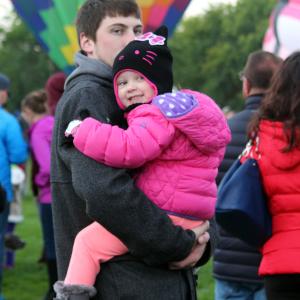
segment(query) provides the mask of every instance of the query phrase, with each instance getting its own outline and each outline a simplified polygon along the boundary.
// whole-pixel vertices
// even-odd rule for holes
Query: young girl
[[[46,257],[46,261],[48,272],[49,288],[44,299],[52,299],[54,296],[53,285],[57,279],[56,257],[55,252],[51,204],[52,200],[50,188],[50,149],[54,120],[53,116],[48,116],[48,109],[46,104],[47,100],[47,96],[45,90],[37,90],[39,91],[34,91],[25,96],[21,103],[22,116],[29,126],[29,142],[32,154],[32,160],[35,165],[37,171],[33,178],[38,190],[37,200],[38,199],[40,214]]]
[[[163,28],[158,33],[147,33],[128,44],[116,57],[113,68],[115,96],[119,106],[124,110],[128,123],[128,129],[126,130],[88,118],[83,121],[72,121],[66,131],[66,135],[72,135],[77,149],[93,159],[110,166],[124,168],[142,168],[136,175],[136,184],[155,204],[168,214],[173,223],[187,229],[191,229],[213,216],[216,198],[216,188],[215,179],[218,167],[223,157],[226,145],[230,139],[230,133],[224,115],[214,101],[204,94],[188,90],[171,94],[173,84],[172,67],[172,56],[166,44],[167,31]],[[82,294],[82,299],[87,299],[96,293],[93,287],[97,273],[101,270],[99,264],[128,251],[127,247],[115,236],[98,223],[94,222],[79,233],[76,238],[65,282],[56,282],[57,299],[73,299],[69,295]],[[129,206],[125,213],[130,214],[132,210]]]

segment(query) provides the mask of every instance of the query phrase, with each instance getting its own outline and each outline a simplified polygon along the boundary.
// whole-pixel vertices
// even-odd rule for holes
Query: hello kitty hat
[[[163,26],[154,32],[148,32],[138,37],[127,45],[116,57],[113,66],[114,89],[117,97],[117,101],[120,107],[124,109],[123,105],[118,98],[117,93],[116,79],[124,70],[132,70],[140,73],[147,78],[147,79],[156,89],[158,94],[160,94],[172,91],[173,83],[172,63],[173,59],[167,44],[168,30],[166,26]]]

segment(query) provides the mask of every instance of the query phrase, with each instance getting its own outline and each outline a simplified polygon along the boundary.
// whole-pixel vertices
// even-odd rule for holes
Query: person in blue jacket
[[[0,73],[0,183],[5,195],[5,204],[2,211],[0,213],[0,261],[3,261],[4,249],[4,235],[5,235],[9,209],[9,204],[13,197],[13,193],[11,183],[11,179],[10,168],[13,163],[17,164],[25,162],[28,154],[27,145],[23,138],[22,131],[18,121],[13,115],[6,111],[3,107],[8,102],[8,94],[10,83],[8,77]],[[3,267],[0,262],[0,300],[4,299],[2,295],[2,287]]]

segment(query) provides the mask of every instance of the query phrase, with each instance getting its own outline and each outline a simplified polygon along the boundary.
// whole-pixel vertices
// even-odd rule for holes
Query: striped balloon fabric
[[[180,20],[184,12],[188,6],[191,0],[136,0],[140,6],[142,10],[142,16],[143,22],[145,26],[145,32],[149,31],[153,31],[163,24],[167,26],[169,30],[169,35],[172,34],[177,24]]]
[[[64,72],[69,73],[74,67],[74,55],[78,48],[77,36],[74,22],[77,11],[85,0],[11,0],[16,12],[30,29],[41,46],[46,51],[53,62]],[[190,0],[137,0],[142,10],[143,22],[145,26],[145,31],[152,31],[164,23],[169,29],[169,35],[171,35],[185,10],[190,2]]]

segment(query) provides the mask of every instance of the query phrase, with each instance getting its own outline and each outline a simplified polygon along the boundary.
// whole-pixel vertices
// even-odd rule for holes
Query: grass
[[[26,241],[26,247],[16,252],[16,261],[14,269],[4,269],[3,292],[6,300],[41,300],[47,289],[47,281],[46,268],[45,264],[40,264],[36,262],[40,256],[42,247],[42,241],[40,223],[38,216],[38,209],[35,201],[30,194],[23,199],[23,211],[25,218],[23,222],[17,225],[16,232],[22,239]]]
[[[31,194],[28,194],[23,201],[23,211],[25,219],[22,223],[17,225],[16,232],[20,237],[26,241],[26,248],[16,251],[16,264],[13,269],[5,270],[4,271],[3,293],[6,300],[41,300],[47,289],[47,284],[46,265],[37,263],[38,258],[40,257],[42,246],[42,241],[40,223],[38,216],[38,211],[36,203]],[[211,274],[211,261],[199,270],[198,287],[198,299],[205,300],[213,300],[213,295],[214,283]]]
[[[212,261],[210,260],[207,264],[199,269],[198,274],[198,282],[197,293],[198,297],[196,298],[203,300],[213,300],[214,298],[214,280],[212,276]]]

